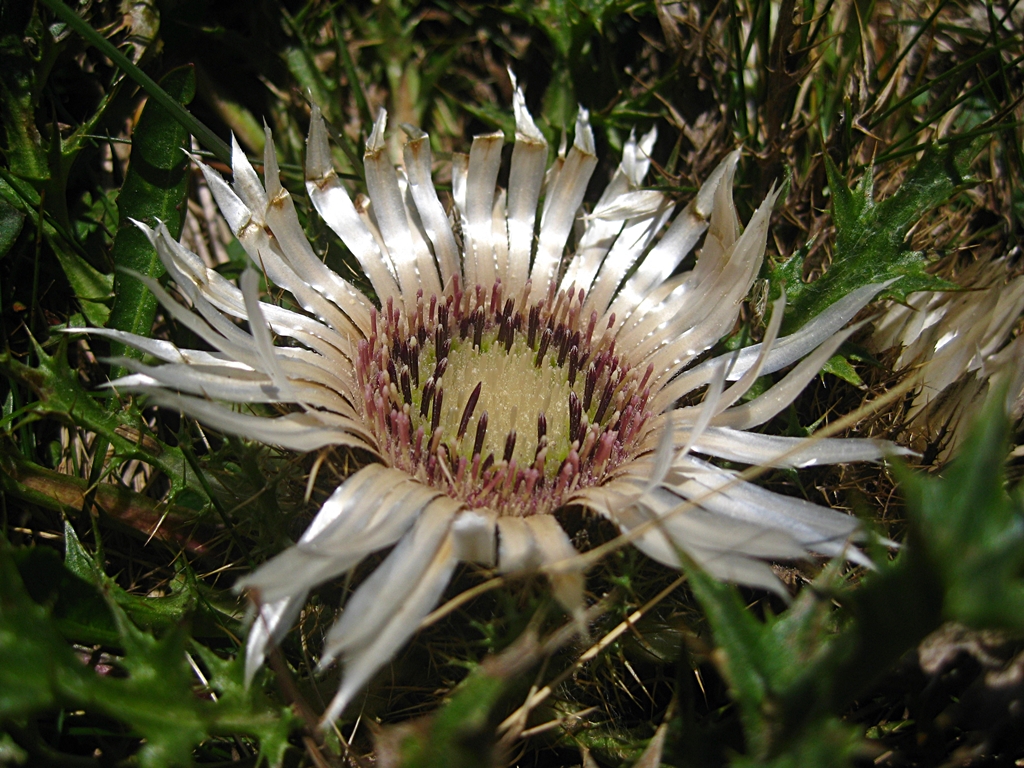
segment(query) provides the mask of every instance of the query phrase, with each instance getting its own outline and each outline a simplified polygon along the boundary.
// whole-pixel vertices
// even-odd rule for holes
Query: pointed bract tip
[[[150,234],[153,230],[149,226],[149,225],[142,221],[134,218],[129,217],[129,221],[142,231],[147,234],[147,237],[150,237]]]
[[[244,159],[244,152],[241,147],[234,132],[232,130],[231,135],[232,168],[242,159]]]
[[[649,157],[654,148],[658,135],[657,126],[653,126],[650,130],[642,136],[639,142],[639,149],[642,154]]]
[[[374,154],[382,151],[385,147],[384,135],[387,121],[387,109],[381,108],[374,126],[366,145],[366,154]]]
[[[319,108],[314,105],[311,116],[308,135],[306,141],[307,148],[305,170],[305,176],[308,181],[316,181],[325,177],[332,168],[330,152],[326,127]]]
[[[428,138],[428,134],[418,127],[409,123],[403,123],[399,126],[408,137],[409,137],[410,141],[416,141]]]
[[[516,140],[547,146],[546,139],[535,123],[527,107],[523,90],[518,85],[515,77],[509,69],[513,85],[513,109],[516,127]]]
[[[574,147],[580,151],[592,155],[596,155],[596,150],[595,142],[589,119],[589,111],[580,104],[577,117],[574,143]]]
[[[280,182],[280,171],[274,144],[272,140],[268,140],[265,144],[264,153],[264,182],[266,194],[270,200],[274,200],[281,192],[283,188]]]
[[[322,716],[318,726],[322,730],[329,730],[336,719],[340,716],[351,701],[355,692],[350,690],[343,684],[341,688],[335,696]]]
[[[737,148],[728,154],[719,164],[701,187],[693,203],[698,215],[705,219],[709,218],[712,212],[716,193],[723,180],[728,184],[728,191],[731,196],[732,188],[732,179],[741,154],[741,149]]]

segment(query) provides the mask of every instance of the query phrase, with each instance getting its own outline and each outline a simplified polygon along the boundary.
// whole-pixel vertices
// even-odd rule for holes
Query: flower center
[[[520,298],[505,297],[500,280],[488,290],[463,291],[456,278],[441,297],[418,294],[414,312],[402,312],[390,299],[380,314],[373,313],[371,338],[359,342],[357,369],[366,421],[389,462],[473,507],[490,507],[504,514],[525,515],[550,512],[577,488],[598,484],[608,471],[634,455],[633,443],[648,416],[650,368],[638,373],[617,353],[611,332],[614,316],[599,330],[596,312],[583,320],[584,290],[553,291],[523,314],[529,283]]]

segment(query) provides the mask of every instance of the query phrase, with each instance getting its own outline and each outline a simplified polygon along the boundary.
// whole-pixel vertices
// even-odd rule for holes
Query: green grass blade
[[[131,157],[125,180],[118,198],[119,224],[112,251],[113,260],[118,270],[114,278],[114,303],[107,326],[138,334],[149,334],[158,302],[151,292],[127,270],[154,278],[159,277],[164,270],[154,249],[146,236],[131,220],[139,220],[151,226],[162,220],[175,240],[180,236],[185,217],[189,160],[184,151],[189,145],[189,135],[183,127],[173,120],[161,103],[152,100],[145,107],[133,134]],[[189,103],[195,92],[195,73],[190,65],[172,71],[160,81],[165,91],[183,104]],[[113,354],[140,355],[119,344],[112,344]]]

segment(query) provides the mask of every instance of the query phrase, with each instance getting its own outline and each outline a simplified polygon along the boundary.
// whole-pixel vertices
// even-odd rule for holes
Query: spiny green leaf
[[[856,370],[847,358],[841,354],[837,354],[828,360],[822,368],[822,373],[829,373],[857,387],[863,386],[863,382]]]
[[[531,676],[523,674],[541,659],[534,630],[526,630],[513,645],[477,666],[458,687],[446,704],[434,714],[381,732],[378,737],[378,746],[401,754],[400,768],[474,768],[495,763],[493,752],[497,724],[505,713],[500,704],[510,702],[514,696],[523,694]]]
[[[1013,496],[1007,490],[1003,467],[1008,451],[1009,423],[1002,411],[1002,396],[992,397],[985,413],[975,426],[956,459],[941,477],[930,479],[904,471],[902,475],[909,512],[914,523],[910,545],[920,549],[922,566],[930,568],[945,589],[944,617],[972,627],[1024,630],[1024,499],[1019,489]]]
[[[257,690],[246,690],[242,682],[244,659],[222,662],[208,649],[197,651],[210,671],[210,698],[196,695],[196,678],[187,664],[188,630],[181,622],[158,637],[136,627],[115,599],[105,600],[117,633],[116,645],[125,651],[117,663],[128,674],[124,679],[99,674],[78,660],[60,633],[50,610],[30,599],[16,566],[12,547],[0,536],[0,719],[22,719],[62,705],[98,712],[126,723],[144,740],[137,758],[143,768],[191,765],[194,747],[217,734],[246,734],[261,740],[261,759],[280,766],[289,735],[299,724],[289,709],[269,704]],[[69,559],[83,568],[90,559],[84,551],[75,551]]]
[[[800,327],[836,301],[861,286],[896,279],[882,294],[903,302],[909,293],[924,290],[952,290],[957,286],[928,273],[926,254],[910,250],[905,241],[910,229],[966,184],[969,165],[976,153],[974,146],[931,147],[909,173],[897,192],[882,202],[875,202],[871,168],[853,189],[849,188],[827,155],[825,161],[832,199],[836,238],[833,260],[828,271],[813,283],[802,283],[803,255],[799,253],[768,271],[772,297],[778,296],[781,286],[785,285],[787,296],[787,313],[782,330],[788,333]]]
[[[489,763],[490,737],[487,726],[493,705],[505,689],[505,681],[486,674],[473,674],[460,688],[445,707],[431,720],[429,729],[408,735],[401,744],[402,768],[471,768]]]
[[[228,627],[234,634],[239,631],[235,617],[228,612],[218,611],[200,595],[200,587],[191,570],[186,567],[178,578],[171,582],[171,594],[159,597],[142,597],[130,594],[109,577],[82,545],[70,523],[65,520],[65,567],[71,573],[90,584],[127,614],[135,625],[154,630],[169,630],[187,619],[192,622],[193,637],[217,637],[221,639],[232,636],[223,628]]]
[[[0,199],[0,259],[7,255],[21,231],[26,215],[4,200]]]
[[[42,121],[38,119],[39,102],[57,53],[66,43],[57,41],[41,21],[39,9],[31,4],[21,5],[17,11],[6,9],[0,20],[0,42],[4,63],[0,77],[0,113],[7,139],[5,150],[5,188],[0,193],[22,218],[30,217],[52,249],[87,318],[93,323],[103,324],[107,318],[112,279],[99,271],[84,257],[82,244],[77,240],[68,209],[68,185],[72,168],[84,145],[84,139],[103,112],[108,100],[66,140],[55,126],[41,128]],[[8,227],[16,226],[17,216]],[[10,236],[5,232],[2,241]]]
[[[54,549],[40,547],[14,550],[14,560],[29,595],[34,601],[48,607],[54,624],[63,637],[83,643],[117,646],[119,636],[106,604],[93,585],[77,576],[61,562],[59,555]]]
[[[0,71],[0,116],[6,136],[4,151],[6,166],[16,175],[22,178],[43,181],[49,177],[45,148],[35,121],[35,108],[40,90],[39,67],[41,60],[41,47],[47,44],[50,36],[42,27],[37,13],[31,4],[5,7],[0,19],[0,57],[4,61]]]
[[[114,284],[113,276],[105,275],[94,268],[83,258],[71,250],[55,246],[54,252],[73,291],[80,304],[83,313],[91,323],[103,326],[108,320],[110,311],[104,302],[108,301]]]
[[[67,227],[42,205],[44,198],[35,188],[23,179],[10,175],[0,168],[0,199],[37,228],[51,245],[65,275],[90,322],[99,325],[105,324],[110,311],[103,302],[109,300],[113,283],[113,277],[99,272],[85,258],[73,230]],[[62,189],[56,181],[52,183]],[[52,195],[44,199],[52,199]]]
[[[176,494],[188,489],[206,498],[203,487],[187,464],[180,448],[156,440],[135,411],[127,410],[109,410],[96,402],[95,395],[83,387],[75,371],[71,370],[66,359],[66,343],[62,343],[55,355],[49,355],[37,344],[33,348],[39,362],[36,368],[21,363],[11,352],[0,352],[0,372],[30,388],[39,400],[32,409],[37,415],[48,415],[64,421],[70,420],[81,427],[97,433],[109,442],[119,457],[140,459],[164,472],[172,484],[172,491]],[[137,442],[126,438],[126,434],[140,435]]]
[[[20,576],[13,560],[11,546],[0,536],[0,720],[24,716],[51,706],[55,699],[54,689],[64,682],[56,667],[65,667],[72,670],[71,677],[77,677],[76,661],[70,650],[50,623],[45,609],[31,600],[24,590]]]
[[[786,703],[793,683],[799,680],[802,670],[817,664],[828,648],[835,632],[830,603],[813,590],[805,590],[784,615],[761,622],[744,605],[736,588],[718,581],[693,565],[686,568],[691,587],[707,615],[717,648],[713,658],[739,707],[749,754],[752,759],[766,759],[781,749],[814,737],[812,730],[795,730],[787,719],[788,709]],[[836,575],[830,571],[823,576],[823,586],[831,583]],[[827,716],[828,711],[818,711],[814,716],[817,721]]]
[[[247,686],[244,681],[245,655],[240,653],[229,659],[223,659],[207,647],[194,642],[193,648],[202,661],[207,673],[209,690],[217,695],[217,725],[222,733],[238,732],[250,734],[259,740],[259,762],[272,766],[281,765],[289,745],[289,736],[302,725],[300,718],[289,708],[274,704],[262,694],[259,685]]]

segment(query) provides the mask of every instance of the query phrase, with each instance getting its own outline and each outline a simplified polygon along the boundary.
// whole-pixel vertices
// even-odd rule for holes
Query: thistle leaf
[[[21,362],[11,353],[0,353],[0,372],[34,392],[39,401],[32,406],[33,413],[73,423],[103,436],[121,457],[139,458],[164,472],[172,483],[172,496],[188,489],[204,499],[208,498],[202,485],[194,472],[190,470],[180,448],[157,440],[139,418],[135,409],[109,411],[97,401],[97,393],[88,391],[68,364],[66,344],[62,344],[53,355],[49,355],[37,344],[33,349],[39,362],[37,367],[30,367]],[[136,439],[128,439],[124,435],[132,435]]]
[[[735,587],[717,581],[695,567],[687,567],[687,574],[692,589],[703,607],[714,636],[716,650],[713,659],[738,706],[748,752],[739,765],[787,765],[784,755],[803,755],[832,754],[835,766],[849,761],[859,740],[856,731],[843,724],[826,709],[801,707],[799,717],[794,716],[793,700],[806,668],[820,669],[828,654],[835,631],[835,621],[830,602],[815,590],[804,590],[792,606],[781,616],[770,616],[763,623],[748,610]],[[837,576],[830,570],[825,573],[819,586],[827,590],[834,588]]]
[[[901,474],[913,525],[910,544],[919,552],[919,567],[930,571],[944,589],[943,618],[975,627],[1024,631],[1024,497],[1019,486],[1013,494],[1007,491],[1004,463],[1008,450],[1009,424],[1001,409],[1004,398],[997,392],[961,449],[960,455],[939,478],[930,479],[904,470]]]
[[[870,167],[855,188],[849,188],[830,158],[825,155],[825,163],[833,204],[833,218],[836,230],[834,255],[830,268],[822,277],[811,283],[802,282],[803,257],[798,254],[770,270],[771,297],[777,297],[783,284],[787,293],[787,314],[783,329],[786,334],[800,327],[840,298],[863,285],[897,279],[881,295],[901,301],[912,292],[926,290],[954,290],[957,286],[927,272],[928,260],[926,254],[911,250],[906,242],[907,233],[929,212],[948,200],[968,182],[968,165],[975,155],[974,146],[931,147],[909,173],[898,191],[881,203],[874,199],[873,176]]]
[[[246,691],[242,682],[242,660],[222,661],[206,648],[197,651],[208,671],[207,686],[214,695],[196,695],[197,680],[187,664],[188,632],[187,622],[178,623],[158,637],[137,627],[118,603],[107,594],[104,601],[94,591],[88,599],[92,610],[105,603],[116,638],[111,645],[123,650],[115,662],[128,676],[118,677],[100,673],[77,658],[60,631],[62,626],[52,607],[43,606],[30,597],[16,563],[15,551],[0,537],[0,675],[0,720],[19,720],[59,707],[72,707],[103,714],[126,723],[143,742],[136,759],[143,768],[191,764],[195,747],[216,734],[245,734],[260,740],[260,759],[272,765],[281,765],[288,736],[298,723],[289,709],[268,703],[256,688]],[[85,569],[97,567],[73,537],[69,542],[69,561]],[[77,589],[87,586],[77,579]]]

